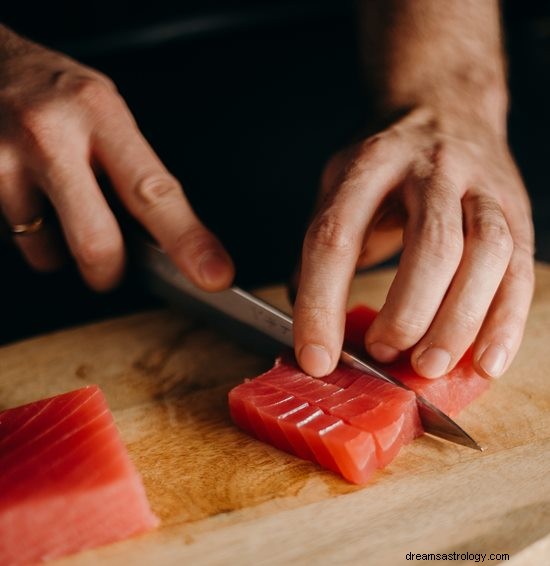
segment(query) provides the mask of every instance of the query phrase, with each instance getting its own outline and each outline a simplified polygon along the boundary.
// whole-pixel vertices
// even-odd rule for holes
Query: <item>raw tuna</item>
[[[0,413],[0,563],[4,566],[35,563],[119,540],[148,530],[158,525],[158,520],[151,512],[140,477],[129,459],[103,395],[98,386],[91,386]]]
[[[444,412],[451,416],[455,416],[489,387],[489,381],[472,370],[472,353],[470,348],[453,370],[446,375],[438,379],[428,379],[420,377],[415,373],[410,364],[410,351],[404,352],[396,362],[385,366],[386,370],[417,393],[430,401]],[[348,313],[346,324],[346,343],[354,349],[364,352],[363,339],[366,331],[376,316],[376,311],[366,306],[357,306]]]
[[[316,380],[300,370],[290,353],[278,359],[271,370],[234,388],[229,394],[229,405],[233,420],[241,428],[265,442],[336,472],[353,483],[362,484],[367,482],[375,469],[387,466],[404,445],[423,432],[420,422],[414,393],[341,365],[330,375]],[[398,361],[388,367],[388,371],[445,411],[454,415],[488,387],[488,381],[474,373],[467,355],[451,373],[437,380],[424,379],[415,374],[408,361],[408,353],[404,353]],[[363,341],[364,334],[376,315],[376,311],[360,305],[349,313],[346,325],[346,345],[360,352],[364,352]]]
[[[280,358],[272,370],[255,379],[270,385],[318,408],[326,414],[342,419],[345,423],[372,434],[375,442],[378,466],[384,466],[391,461],[403,445],[422,433],[414,393],[399,388],[381,381],[356,370],[340,366],[331,374],[321,379],[315,379],[301,372],[292,357],[286,355],[285,359]]]
[[[303,458],[318,462],[322,466],[340,474],[351,482],[362,484],[367,482],[377,466],[375,445],[371,434],[345,424],[343,420],[328,414],[304,401],[299,400],[291,394],[286,393],[267,382],[253,380],[234,388],[229,395],[231,415],[234,421],[244,429],[251,432],[260,439],[282,450],[298,455]]]

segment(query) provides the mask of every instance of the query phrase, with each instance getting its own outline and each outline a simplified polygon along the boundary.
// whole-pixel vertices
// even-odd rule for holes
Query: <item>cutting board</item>
[[[537,266],[537,287],[523,345],[510,371],[457,419],[487,449],[483,454],[425,436],[406,446],[390,466],[376,474],[369,486],[359,488],[326,471],[248,437],[232,425],[227,408],[227,391],[234,385],[267,369],[272,362],[172,310],[148,312],[43,336],[0,349],[0,408],[7,408],[97,382],[104,390],[132,459],[142,475],[153,510],[163,522],[156,532],[62,560],[63,565],[100,564],[346,564],[377,565],[410,564],[406,553],[487,553],[485,563],[492,563],[488,553],[510,553],[512,564],[550,564],[550,427],[550,266]],[[358,277],[352,287],[350,304],[381,305],[394,272],[387,269]],[[288,309],[282,287],[263,290],[265,299]]]

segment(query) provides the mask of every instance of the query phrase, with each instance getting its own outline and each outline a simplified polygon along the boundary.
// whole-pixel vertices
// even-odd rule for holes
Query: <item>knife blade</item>
[[[171,294],[172,298],[181,298],[183,302],[189,304],[189,299],[193,300],[195,307],[199,305],[202,314],[206,308],[215,315],[209,320],[216,320],[216,315],[222,314],[258,331],[284,345],[293,348],[293,321],[290,316],[259,298],[236,286],[220,292],[207,292],[198,288],[183,276],[163,251],[152,243],[144,242],[136,253],[136,259],[147,274],[154,290],[159,291],[159,282],[161,295]],[[427,400],[415,393],[421,421],[425,432],[448,441],[481,451],[481,446],[463,429],[453,420]],[[343,350],[339,360],[348,366],[407,390],[412,390],[373,363],[357,356],[353,353]]]

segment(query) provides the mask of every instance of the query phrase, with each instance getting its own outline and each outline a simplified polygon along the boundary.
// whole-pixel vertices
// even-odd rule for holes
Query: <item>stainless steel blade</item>
[[[481,451],[484,449],[465,431],[454,421],[448,416],[423,397],[416,394],[420,417],[424,430],[429,434]],[[340,359],[344,363],[349,366],[363,371],[405,389],[412,390],[380,368],[346,351],[342,351]]]
[[[262,300],[237,287],[214,293],[202,291],[195,286],[182,275],[161,249],[146,243],[140,251],[138,259],[144,268],[174,289],[227,316],[261,332],[286,346],[293,347],[293,322],[290,316]],[[481,451],[482,449],[476,441],[454,421],[424,398],[416,394],[420,416],[424,430],[430,434]],[[343,351],[340,359],[344,364],[405,389],[410,389],[383,370],[347,351]]]

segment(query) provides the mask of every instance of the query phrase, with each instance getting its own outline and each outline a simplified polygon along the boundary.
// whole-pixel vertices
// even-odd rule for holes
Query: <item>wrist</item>
[[[437,0],[386,0],[382,2],[361,1],[362,55],[374,98],[374,106],[380,115],[387,117],[418,107],[433,108],[436,114],[462,116],[466,119],[474,119],[498,133],[505,134],[508,105],[505,64],[498,0],[482,2],[474,0],[451,0],[444,2]]]
[[[435,114],[445,117],[450,128],[455,121],[457,127],[462,120],[473,120],[492,130],[497,135],[506,135],[506,124],[509,100],[506,84],[503,74],[473,69],[451,75],[443,73],[416,84],[403,84],[402,80],[389,81],[384,93],[377,97],[377,109],[383,115],[393,114],[408,109],[422,107],[431,109]]]

